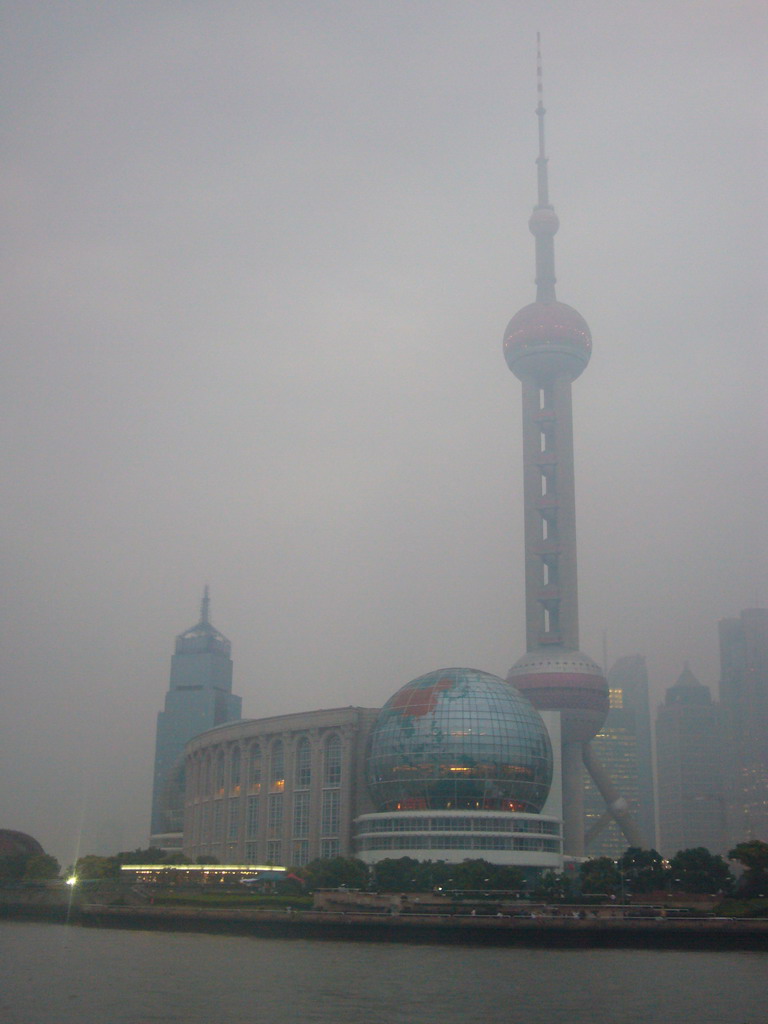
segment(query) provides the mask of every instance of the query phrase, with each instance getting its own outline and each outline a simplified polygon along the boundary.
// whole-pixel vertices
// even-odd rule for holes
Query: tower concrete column
[[[570,856],[584,856],[584,796],[583,763],[583,743],[572,740],[563,743],[562,750],[563,780],[563,829],[564,849]]]

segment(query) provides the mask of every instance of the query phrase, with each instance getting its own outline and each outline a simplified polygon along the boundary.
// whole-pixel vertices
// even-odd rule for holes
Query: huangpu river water
[[[625,950],[554,950],[296,940],[100,929],[40,923],[0,922],[0,1020],[5,1024],[351,1024],[621,1024],[764,1024],[768,1019],[768,953]]]

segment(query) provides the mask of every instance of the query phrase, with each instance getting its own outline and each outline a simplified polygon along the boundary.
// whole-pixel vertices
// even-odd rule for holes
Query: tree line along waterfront
[[[130,890],[123,867],[127,865],[157,865],[156,898],[179,902],[310,907],[316,890],[337,889],[374,893],[438,893],[477,900],[505,896],[542,904],[671,903],[699,898],[701,909],[733,916],[768,916],[768,843],[753,839],[733,847],[726,859],[701,847],[680,851],[667,861],[656,851],[630,847],[617,861],[607,857],[588,858],[573,872],[546,872],[528,881],[519,868],[492,864],[482,859],[466,860],[456,865],[440,861],[418,861],[408,856],[381,860],[372,869],[356,858],[338,857],[314,860],[301,868],[256,873],[245,864],[228,884],[215,874],[215,858],[199,858],[213,870],[204,874],[216,882],[191,883],[182,868],[191,862],[179,854],[166,855],[157,847],[124,851],[112,856],[84,855],[62,873],[58,861],[46,853],[0,855],[0,881],[6,896],[69,884],[70,898],[85,898],[90,890],[108,883],[115,899],[118,889]],[[252,885],[240,884],[250,873]]]

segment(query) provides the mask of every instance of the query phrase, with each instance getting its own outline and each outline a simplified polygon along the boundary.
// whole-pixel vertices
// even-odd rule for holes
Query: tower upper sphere
[[[590,330],[584,318],[569,305],[554,300],[549,302],[536,301],[521,309],[510,321],[505,331],[503,345],[505,358],[510,369],[520,379],[532,377],[545,382],[561,375],[574,381],[588,364],[591,354],[592,342]]]

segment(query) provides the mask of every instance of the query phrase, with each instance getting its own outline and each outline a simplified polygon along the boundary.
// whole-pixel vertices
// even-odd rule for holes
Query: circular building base
[[[356,818],[354,843],[357,856],[367,864],[374,864],[384,859],[408,856],[415,859],[460,863],[467,859],[482,859],[497,864],[556,871],[561,871],[563,865],[561,823],[558,818],[537,814],[479,811],[420,810],[365,814]]]

